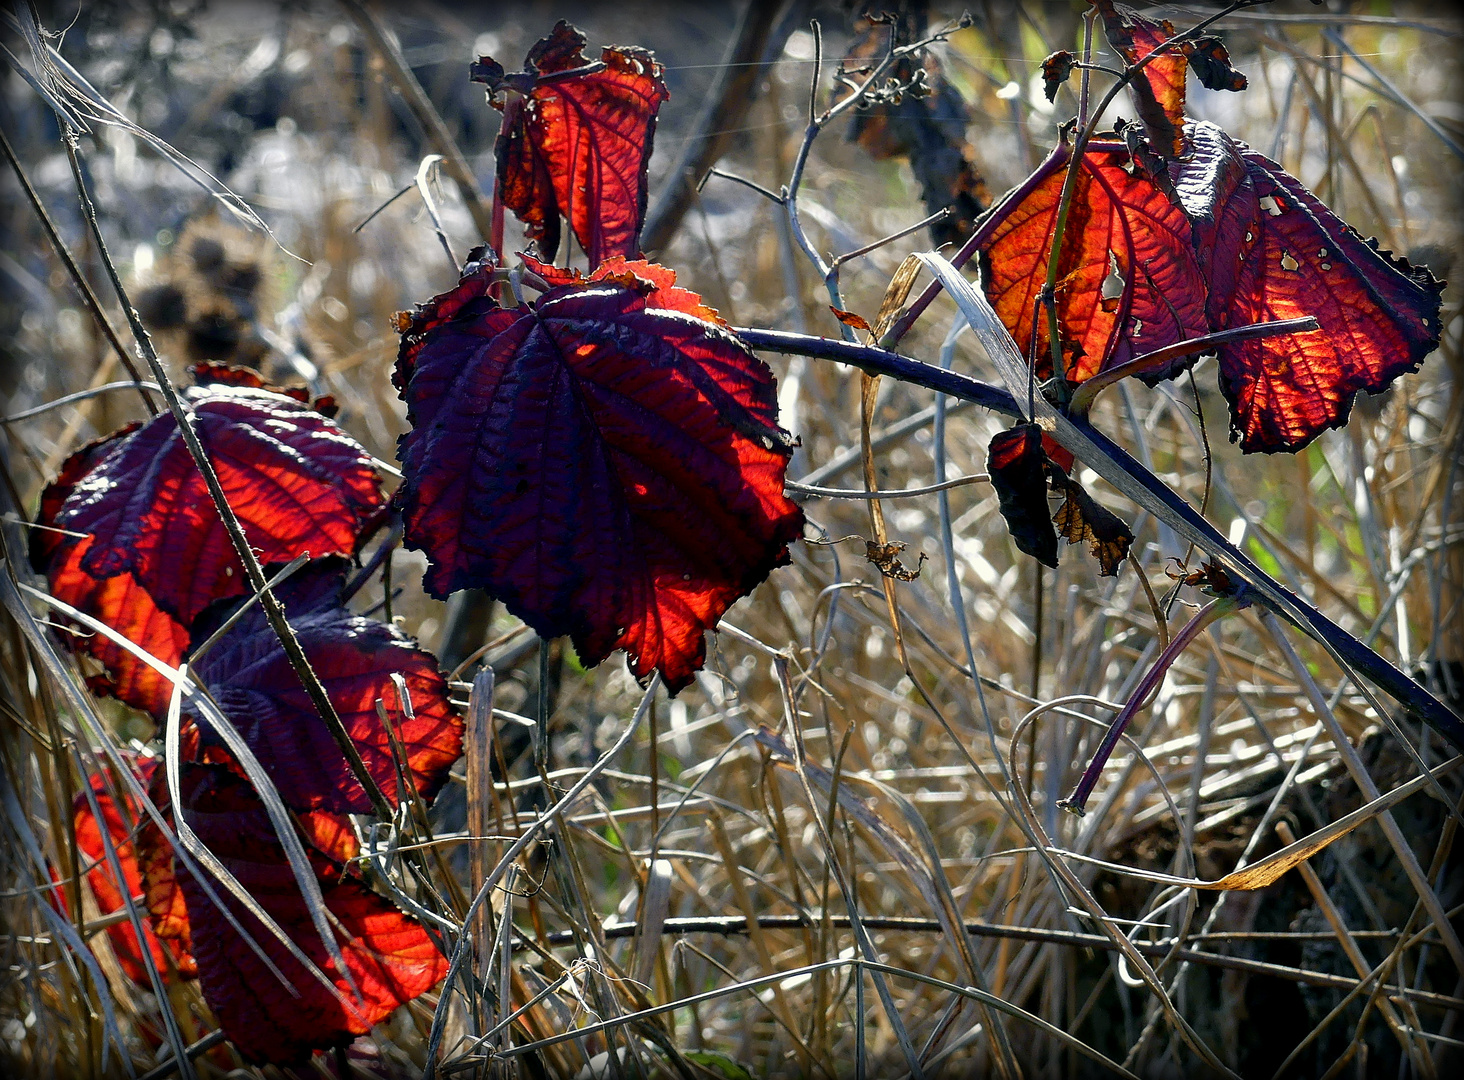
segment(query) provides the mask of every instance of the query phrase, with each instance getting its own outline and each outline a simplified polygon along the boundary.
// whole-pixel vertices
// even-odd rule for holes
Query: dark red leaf
[[[408,544],[429,554],[425,586],[436,597],[470,586],[486,588],[546,638],[569,634],[582,661],[593,665],[623,647],[638,678],[658,669],[673,692],[688,683],[704,658],[704,631],[787,557],[787,544],[801,534],[802,512],[781,493],[791,445],[776,423],[775,384],[770,371],[725,328],[685,313],[683,291],[658,283],[652,291],[611,280],[555,288],[533,305],[504,311],[488,297],[489,274],[481,268],[419,311],[404,335],[396,374],[413,428],[399,443],[406,481],[398,492]],[[663,296],[678,302],[676,308],[652,305]]]
[[[49,568],[50,591],[54,597],[94,617],[160,660],[176,668],[189,644],[188,630],[171,615],[157,607],[152,598],[129,571],[106,578],[93,577],[80,567],[95,539],[87,538],[64,546]],[[73,649],[95,657],[105,668],[105,672],[88,676],[88,685],[98,693],[109,695],[158,717],[166,713],[174,684],[149,665],[102,634],[81,627],[66,637]]]
[[[186,625],[211,601],[245,592],[242,569],[196,467],[169,412],[86,450],[76,470],[63,470],[63,480],[43,504],[44,524],[94,535],[95,541],[79,559],[79,570],[98,579],[131,572],[159,608]],[[285,562],[307,551],[316,556],[353,553],[364,525],[384,507],[371,456],[331,421],[291,398],[243,385],[203,384],[184,391],[199,437],[209,454],[230,503],[262,563]]]
[[[1175,46],[1147,65],[1130,86],[1136,109],[1153,148],[1165,158],[1177,158],[1183,154],[1186,60],[1181,47]],[[1137,64],[1174,36],[1177,32],[1169,21],[1149,19],[1132,8],[1109,0],[1098,0],[1097,5],[1102,15],[1108,40],[1129,65]]]
[[[160,659],[176,667],[188,642],[187,629],[158,607],[129,573],[100,579],[82,570],[80,561],[94,540],[65,535],[50,528],[35,528],[31,535],[31,558],[36,570],[47,574],[53,596],[97,618]],[[90,655],[102,663],[106,671],[88,677],[89,685],[99,693],[110,694],[135,707],[160,716],[166,708],[173,685],[147,665],[103,635],[80,627],[65,638],[74,650]],[[76,452],[65,461],[56,479],[43,492],[38,519],[40,526],[52,523],[79,481],[122,439],[140,426],[133,424]]]
[[[158,938],[167,942],[180,956],[180,970],[188,977],[197,977],[197,967],[192,956],[192,938],[186,903],[175,872],[173,846],[150,816],[141,825],[136,843],[137,855],[151,928]],[[154,805],[165,818],[171,814],[171,803],[164,771],[155,769],[150,779],[148,794]],[[184,725],[184,761],[190,761],[197,752],[197,734],[191,725]]]
[[[603,282],[622,285],[642,293],[648,307],[681,312],[726,328],[731,328],[715,309],[705,304],[697,293],[675,285],[676,275],[672,269],[644,260],[629,260],[616,256],[605,260],[586,278],[579,270],[552,266],[524,254],[525,265],[541,277],[552,287]]]
[[[311,400],[309,392],[305,387],[279,385],[268,382],[260,373],[251,368],[227,364],[215,361],[203,361],[188,368],[197,384],[231,385],[265,390],[288,397],[303,404],[308,404],[323,415],[332,418],[336,415],[337,406],[334,398],[327,395]]]
[[[647,198],[647,169],[659,106],[670,97],[661,79],[662,68],[647,50],[627,47],[603,48],[600,63],[592,65],[583,54],[586,36],[562,20],[527,55],[524,73],[509,76],[492,58],[482,57],[472,68],[472,79],[486,83],[495,106],[502,90],[514,90],[525,97],[508,105],[497,144],[498,183],[502,202],[518,216],[546,259],[553,260],[558,248],[560,215],[565,217],[593,267],[610,256],[637,257]]]
[[[1044,92],[1048,102],[1054,102],[1061,87],[1069,78],[1077,63],[1077,58],[1071,51],[1061,50],[1051,54],[1043,60],[1041,67],[1044,81]]]
[[[1242,91],[1249,85],[1246,76],[1233,68],[1228,51],[1220,39],[1212,36],[1199,37],[1185,49],[1189,65],[1206,89],[1217,90]]]
[[[206,1000],[238,1052],[250,1063],[302,1064],[314,1050],[349,1044],[404,1003],[427,991],[445,975],[448,963],[419,924],[352,879],[342,879],[336,865],[321,859],[317,866],[323,898],[338,927],[337,939],[360,998],[335,968],[317,934],[290,867],[262,805],[252,788],[225,766],[186,764],[182,771],[182,801],[187,820],[204,843],[313,962],[335,980],[334,994],[311,976],[255,918],[217,887],[215,893],[289,981],[293,993],[269,970],[181,863],[174,867],[187,908],[198,972]]]
[[[1124,521],[1093,499],[1081,485],[1068,478],[1059,484],[1065,494],[1065,500],[1053,518],[1058,534],[1072,543],[1088,542],[1091,554],[1100,561],[1100,576],[1115,576],[1120,565],[1127,556],[1134,539],[1132,532]]]
[[[431,799],[445,782],[450,765],[461,756],[463,724],[448,700],[448,687],[432,655],[418,648],[392,625],[354,615],[340,604],[344,567],[332,560],[305,568],[275,590],[307,656],[374,779],[389,802],[395,804],[399,796],[393,753],[374,703],[381,698],[405,753],[411,779],[422,796]],[[296,811],[369,812],[371,805],[301,683],[259,605],[254,605],[192,669],[269,773],[285,803]],[[201,641],[235,605],[221,605],[198,619],[194,632]],[[394,673],[404,676],[415,716],[405,717],[390,675]],[[317,823],[326,833],[315,840],[325,851],[333,851],[341,838],[332,838],[332,818]],[[197,720],[205,748],[219,746],[218,736],[205,719]]]
[[[1044,431],[1043,436],[1043,449],[1049,460],[1065,473],[1071,472],[1075,459],[1073,454]]]
[[[112,795],[105,775],[93,775],[90,782],[102,819],[99,823],[84,792],[77,795],[74,804],[73,826],[78,851],[90,865],[85,876],[103,917],[123,909],[126,898],[142,896],[144,889],[133,832],[143,818],[137,799],[129,794],[124,799],[127,809],[125,816]],[[108,938],[122,970],[141,987],[153,989],[138,940],[130,921],[113,923],[107,929]],[[185,948],[176,940],[169,940],[166,948],[143,919],[144,938],[158,972],[166,977],[171,970],[189,968]],[[123,874],[125,890],[119,884],[106,855],[101,829],[104,823]],[[150,758],[139,762],[135,774],[145,787],[158,764]],[[147,913],[141,903],[138,911]]]
[[[1049,462],[1043,450],[1043,431],[1037,424],[1023,424],[997,434],[990,443],[987,470],[998,496],[1000,511],[1018,549],[1053,568],[1058,566],[1057,537],[1046,499]]]
[[[1438,343],[1441,284],[1423,267],[1414,268],[1362,238],[1276,164],[1205,122],[1192,126],[1192,158],[1176,165],[1176,193],[1195,224],[1195,243],[1206,262],[1212,289],[1210,312],[1216,329],[1311,315],[1321,324],[1318,331],[1229,344],[1220,348],[1220,385],[1230,402],[1232,434],[1246,451],[1297,450],[1327,429],[1344,425],[1357,391],[1380,392],[1401,374],[1415,370]]]
[[[1183,212],[1131,159],[1121,141],[1095,140],[1084,155],[1065,228],[1056,292],[1066,379],[1074,384],[1131,358],[1209,331],[1205,310],[1205,284],[1192,246],[1190,224]],[[981,246],[982,283],[991,303],[1021,349],[1035,348],[1039,378],[1051,375],[1047,316],[1037,303],[1044,286],[1070,148],[1061,143],[1031,178],[995,208],[985,230],[989,237]],[[1174,375],[1189,359],[1143,377],[1151,382]]]
[[[1187,134],[1193,150],[1186,160],[1169,169],[1176,198],[1191,224],[1193,245],[1208,289],[1206,312],[1213,329],[1223,328],[1247,254],[1254,245],[1259,212],[1258,197],[1239,156],[1239,147],[1223,130],[1207,121],[1190,125]]]

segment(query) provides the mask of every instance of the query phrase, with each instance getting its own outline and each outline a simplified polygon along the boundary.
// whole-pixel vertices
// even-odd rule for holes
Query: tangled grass
[[[1252,609],[1218,622],[1174,664],[1105,773],[1086,818],[1058,811],[1099,736],[1197,598],[1173,573],[1199,560],[1170,528],[1104,494],[1135,529],[1134,561],[1109,579],[1076,547],[1055,573],[1014,552],[985,482],[879,500],[914,580],[897,582],[898,627],[862,541],[873,533],[862,489],[860,375],[835,363],[775,357],[783,424],[802,440],[790,471],[819,544],[808,544],[725,619],[699,681],[673,700],[643,693],[616,658],[590,671],[481,595],[440,603],[421,592],[422,556],[402,549],[360,597],[438,653],[470,718],[468,754],[430,819],[437,892],[463,899],[501,869],[466,980],[444,1001],[429,993],[314,1071],[324,1075],[419,1075],[439,1019],[437,1075],[903,1075],[912,1051],[927,1075],[1135,1075],[1446,1076],[1464,1060],[1464,975],[1398,851],[1375,819],[1258,891],[1197,889],[1339,819],[1418,774],[1399,734],[1433,767],[1451,751],[1308,639]],[[456,280],[415,189],[363,224],[434,152],[350,5],[85,8],[58,48],[131,121],[200,163],[254,207],[275,238],[243,227],[135,132],[101,125],[80,143],[110,248],[174,375],[205,352],[338,397],[344,426],[387,463],[406,419],[388,374],[397,349],[391,316]],[[1208,371],[1155,390],[1124,384],[1097,405],[1093,420],[1291,588],[1454,705],[1464,699],[1464,405],[1459,298],[1447,291],[1442,346],[1423,367],[1297,456],[1241,459]],[[1460,21],[1429,8],[1294,5],[1235,12],[1220,25],[1249,91],[1200,97],[1195,108],[1280,161],[1362,232],[1446,275],[1459,251]],[[97,738],[66,703],[87,672],[39,651],[12,608],[0,634],[5,820],[0,1047],[12,1075],[163,1075],[176,1069],[158,1010],[176,1015],[203,1077],[241,1069],[194,985],[179,981],[161,1003],[122,975],[88,891],[58,920],[51,873],[70,889],[79,868],[69,810]],[[4,201],[5,576],[41,588],[24,557],[38,493],[72,449],[140,415],[119,357],[84,306],[12,172]],[[508,5],[480,14],[429,5],[383,17],[475,175],[489,185],[496,117],[465,78],[474,50],[516,57],[563,15],[599,42],[629,40],[656,48],[672,88],[651,170],[658,188],[687,143],[719,133],[695,127],[735,13],[643,7]],[[659,258],[734,323],[836,335],[820,286],[776,207],[749,188],[715,178],[691,199]],[[1016,183],[1042,156],[1075,103],[1040,98],[1040,58],[1081,38],[1071,5],[987,6],[936,53],[971,110],[970,148],[993,193]],[[884,379],[868,425],[877,486],[888,494],[982,473],[997,416]],[[786,180],[805,130],[815,13],[834,58],[850,41],[839,14],[795,3],[771,32],[773,52],[720,166],[773,190]],[[872,160],[835,126],[816,139],[803,187],[803,218],[821,252],[851,251],[925,216],[907,163]],[[1,124],[26,175],[118,328],[48,107],[11,67]],[[1390,810],[1448,922],[1464,901],[1458,772]],[[850,261],[842,276],[847,309],[872,315],[904,254],[929,246],[921,231]],[[981,376],[986,359],[968,336],[946,340],[955,307],[939,300],[901,349]],[[477,236],[469,207],[446,177],[432,186],[446,243],[459,260]],[[157,737],[150,719],[98,698],[106,738],[140,750]],[[580,791],[549,820],[528,729],[546,717],[551,788]],[[67,634],[33,602],[25,609],[53,642]],[[538,826],[542,835],[505,864],[513,839]],[[1358,747],[1351,768],[1331,731]]]

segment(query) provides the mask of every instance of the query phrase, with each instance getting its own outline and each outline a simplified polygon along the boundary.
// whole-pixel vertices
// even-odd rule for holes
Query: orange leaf
[[[1191,244],[1191,226],[1185,215],[1132,160],[1127,148],[1116,140],[1091,141],[1080,167],[1064,234],[1056,300],[1066,379],[1074,384],[1138,355],[1209,331],[1204,306],[1206,287]],[[1052,374],[1047,317],[1040,304],[1070,150],[1061,143],[1026,183],[1007,196],[993,212],[989,238],[981,245],[983,286],[991,303],[1021,349],[1033,349],[1040,378]],[[1150,383],[1171,376],[1191,359],[1143,376]]]
[[[1166,158],[1178,158],[1183,152],[1183,131],[1187,61],[1182,47],[1176,46],[1150,63],[1130,85],[1139,115],[1153,148]],[[1108,0],[1099,0],[1098,4],[1110,44],[1122,55],[1128,65],[1138,64],[1176,34],[1173,25],[1166,20],[1156,21],[1140,14],[1131,7]]]

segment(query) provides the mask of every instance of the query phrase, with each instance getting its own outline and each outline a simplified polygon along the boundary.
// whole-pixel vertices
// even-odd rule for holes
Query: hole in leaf
[[[1116,255],[1110,251],[1109,266],[1109,272],[1101,284],[1100,295],[1103,310],[1109,312],[1115,311],[1124,292],[1126,283],[1120,271]]]

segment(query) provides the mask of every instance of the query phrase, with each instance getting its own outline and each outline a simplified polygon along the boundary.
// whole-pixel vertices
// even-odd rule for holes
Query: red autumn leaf
[[[418,923],[352,879],[342,879],[337,865],[322,858],[315,863],[323,897],[336,925],[338,943],[360,998],[335,968],[317,934],[290,867],[259,798],[249,785],[225,766],[188,763],[181,770],[181,795],[186,819],[201,840],[320,969],[334,980],[335,993],[319,983],[249,912],[215,886],[215,893],[291,984],[287,989],[246,943],[181,862],[173,866],[187,909],[198,972],[205,998],[235,1048],[250,1063],[303,1064],[314,1050],[347,1045],[402,1004],[429,990],[446,974],[447,961]]]
[[[469,586],[486,588],[546,638],[569,634],[581,659],[591,666],[623,647],[638,678],[658,668],[672,692],[688,683],[704,659],[704,631],[714,627],[725,610],[787,559],[787,544],[801,534],[802,511],[781,494],[791,445],[776,423],[775,385],[770,370],[723,327],[688,314],[681,292],[642,269],[653,290],[616,280],[561,286],[529,306],[502,310],[487,296],[491,274],[482,267],[468,271],[459,285],[418,310],[403,336],[395,377],[414,429],[399,440],[405,480],[397,495],[403,511],[406,543],[429,554],[425,588],[438,597]],[[658,309],[652,302],[668,295],[676,305]]]
[[[627,47],[603,48],[600,62],[592,64],[582,53],[587,39],[579,30],[562,20],[528,52],[524,72],[506,76],[501,65],[485,56],[472,66],[472,79],[488,84],[490,101],[506,112],[497,144],[497,181],[502,202],[518,216],[546,259],[552,260],[559,249],[559,216],[565,217],[593,267],[610,256],[637,257],[647,198],[647,170],[659,106],[670,97],[661,79],[662,68],[647,50]],[[507,89],[524,96],[506,107],[497,99]]]
[[[87,449],[76,469],[67,469],[43,506],[43,524],[94,535],[94,542],[78,561],[79,571],[99,579],[131,572],[159,608],[186,625],[211,601],[245,592],[242,568],[171,414],[165,413]],[[365,524],[384,507],[371,456],[334,423],[295,400],[251,386],[204,383],[184,391],[198,436],[209,454],[229,502],[262,563],[285,562],[307,551],[317,556],[352,553]]]
[[[1311,315],[1321,324],[1318,331],[1227,344],[1219,349],[1221,387],[1231,405],[1231,427],[1244,452],[1297,450],[1327,429],[1344,425],[1357,391],[1380,392],[1402,373],[1414,371],[1438,343],[1441,284],[1423,267],[1415,268],[1362,238],[1276,164],[1205,122],[1192,126],[1192,158],[1174,165],[1176,194],[1195,223],[1195,240],[1211,284],[1211,319],[1217,329]]]
[[[51,594],[58,599],[97,618],[158,659],[174,667],[181,661],[189,641],[188,630],[168,613],[160,610],[130,572],[107,578],[95,578],[81,570],[81,560],[94,542],[90,537],[68,546],[50,570]],[[149,665],[102,634],[83,629],[68,638],[73,647],[98,659],[105,667],[105,672],[87,677],[88,685],[99,694],[109,695],[158,717],[166,712],[174,684]]]
[[[604,260],[587,278],[577,269],[556,267],[526,255],[521,255],[525,265],[539,276],[552,288],[568,285],[581,285],[604,281],[636,289],[644,295],[648,307],[680,312],[730,328],[716,309],[704,304],[697,293],[675,285],[676,273],[667,267],[644,260],[630,260],[617,256]]]
[[[1043,431],[1037,424],[1023,424],[997,434],[989,445],[987,470],[999,499],[999,508],[1018,549],[1055,569],[1058,565],[1057,535],[1047,504],[1047,481],[1051,466],[1043,449]]]
[[[1133,162],[1126,147],[1116,139],[1091,141],[1080,168],[1065,229],[1055,291],[1066,379],[1074,384],[1144,353],[1209,332],[1205,311],[1205,285],[1191,242],[1191,227],[1183,211]],[[1070,156],[1068,147],[1061,143],[1028,180],[1003,199],[982,228],[987,237],[981,245],[982,283],[989,300],[1021,349],[1034,348],[1039,377],[1051,375],[1048,320],[1038,301],[1045,283],[1063,183]],[[1151,382],[1174,375],[1190,358],[1143,376]]]
[[[180,955],[180,971],[189,978],[197,977],[197,967],[192,955],[192,938],[187,908],[175,870],[173,846],[156,822],[150,816],[141,823],[136,842],[137,859],[144,888],[145,903],[151,928],[158,938],[167,942]],[[148,784],[147,793],[155,808],[167,819],[171,813],[171,802],[164,770],[154,770]],[[197,752],[197,733],[191,724],[185,724],[182,732],[183,762],[192,761]]]
[[[1043,449],[1049,460],[1065,473],[1071,473],[1075,460],[1073,453],[1057,442],[1048,434],[1044,430],[1043,437]]]
[[[410,779],[421,794],[430,800],[446,781],[448,769],[462,754],[463,723],[448,700],[448,687],[432,655],[417,647],[392,625],[352,614],[340,601],[344,567],[335,559],[303,569],[275,589],[290,623],[368,769],[389,802],[399,801],[395,761],[387,733],[375,708],[380,698],[404,751]],[[371,804],[315,708],[260,607],[255,604],[192,669],[270,775],[283,801],[295,811],[325,811],[311,830],[317,847],[335,853],[342,841],[334,814],[371,811]],[[225,603],[209,611],[195,623],[195,636],[202,641],[235,607]],[[398,701],[392,673],[404,677],[415,716],[409,720]],[[205,751],[220,746],[219,738],[205,719],[197,719]]]
[[[81,560],[94,542],[93,538],[78,538],[38,528],[32,533],[32,561],[38,570],[46,571],[53,596],[97,618],[159,659],[176,666],[188,644],[187,628],[157,606],[129,572],[99,579],[81,569]],[[109,694],[135,707],[160,716],[166,709],[173,685],[152,668],[102,634],[80,629],[66,638],[75,650],[92,655],[104,665],[106,671],[88,678],[89,685],[99,693]],[[59,476],[43,493],[39,519],[41,525],[53,521],[76,484],[116,440],[135,430],[135,425],[77,451],[63,465]]]
[[[129,794],[124,799],[128,811],[125,817],[112,795],[105,775],[92,776],[90,783],[102,821],[98,821],[84,792],[77,795],[74,804],[73,828],[79,854],[91,865],[85,874],[102,916],[122,910],[127,898],[143,895],[144,888],[133,831],[144,820],[137,799]],[[130,920],[107,926],[108,939],[123,971],[139,985],[151,990],[152,984],[138,940]],[[157,971],[165,976],[175,967],[186,973],[192,968],[185,949],[176,939],[168,941],[166,949],[147,923],[145,906],[138,905],[144,916],[143,933]],[[118,882],[107,856],[101,830],[104,824],[123,874],[125,889]],[[136,774],[145,787],[156,768],[156,760],[139,761]]]
[[[325,395],[311,400],[309,392],[305,387],[277,385],[268,381],[258,372],[250,368],[213,361],[204,361],[190,366],[189,370],[197,384],[229,385],[265,390],[291,398],[300,403],[310,405],[314,410],[329,418],[334,418],[339,408],[333,396]]]
[[[1148,64],[1130,86],[1137,111],[1153,148],[1166,158],[1177,158],[1183,153],[1186,58],[1181,48],[1176,46]],[[1133,8],[1107,0],[1097,0],[1108,40],[1130,66],[1138,63],[1176,35],[1173,25],[1166,20],[1154,20],[1140,14]]]

